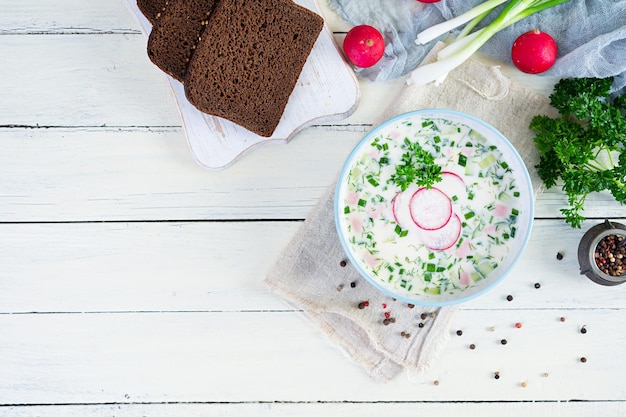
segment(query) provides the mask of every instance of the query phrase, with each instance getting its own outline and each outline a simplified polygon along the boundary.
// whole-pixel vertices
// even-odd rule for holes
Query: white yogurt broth
[[[529,190],[527,184],[518,185],[513,166],[500,149],[477,130],[460,121],[434,113],[430,116],[398,118],[380,128],[354,151],[342,174],[341,186],[336,197],[337,222],[344,237],[344,245],[352,260],[374,282],[396,294],[418,295],[433,299],[465,291],[477,286],[503,265],[511,250],[520,251],[520,230],[519,219],[524,210],[528,210]],[[403,191],[392,179],[397,167],[410,142],[416,142],[435,158],[435,163],[442,168],[442,180],[429,188],[411,185]]]

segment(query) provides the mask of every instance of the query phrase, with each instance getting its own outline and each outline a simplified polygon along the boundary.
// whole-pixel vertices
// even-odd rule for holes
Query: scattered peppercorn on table
[[[607,194],[589,196],[582,229],[572,229],[558,211],[568,203],[559,189],[545,191],[536,202],[534,229],[528,247],[512,273],[490,292],[461,306],[449,331],[449,342],[426,374],[403,374],[384,384],[370,379],[296,309],[265,287],[262,281],[315,205],[334,180],[345,158],[403,86],[402,82],[360,83],[362,96],[356,111],[344,120],[317,124],[301,131],[289,144],[257,148],[223,171],[208,171],[197,165],[189,151],[175,102],[163,75],[146,58],[146,39],[123,0],[100,2],[30,0],[26,2],[5,2],[0,19],[1,92],[0,116],[0,416],[218,416],[222,415],[489,416],[587,415],[620,416],[626,414],[625,359],[626,286],[600,286],[579,273],[577,246],[585,231],[606,219],[626,222],[626,211]],[[349,27],[322,4],[324,15],[338,42]],[[537,78],[518,77],[537,89]]]

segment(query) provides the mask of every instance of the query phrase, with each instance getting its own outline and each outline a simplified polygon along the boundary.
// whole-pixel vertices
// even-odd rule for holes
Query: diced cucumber
[[[475,163],[471,162],[466,164],[465,167],[465,174],[468,176],[473,176],[471,177],[478,176],[477,170],[478,172],[477,166]]]
[[[498,195],[498,199],[502,202],[505,203],[509,203],[512,198],[509,194],[503,191]]]
[[[482,276],[476,272],[472,272],[470,275],[471,278],[473,282],[477,282],[484,278]]]
[[[490,153],[478,163],[481,169],[485,169],[487,168],[496,162],[496,159],[493,153]]]
[[[429,287],[425,288],[425,293],[430,294],[436,295],[441,293],[441,291],[439,287]]]
[[[495,267],[492,263],[484,261],[477,265],[476,269],[478,273],[482,275],[482,277],[486,278],[488,274],[492,272],[495,268]]]

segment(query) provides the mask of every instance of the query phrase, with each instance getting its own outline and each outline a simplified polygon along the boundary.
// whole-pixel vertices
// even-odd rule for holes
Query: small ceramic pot
[[[606,273],[600,268],[596,262],[596,252],[599,250],[598,245],[604,242],[612,236],[615,237],[615,244],[619,246],[623,245],[626,246],[626,226],[619,223],[611,222],[607,219],[605,222],[592,227],[586,232],[579,243],[578,252],[578,257],[581,275],[585,275],[593,281],[599,284],[609,286],[617,285],[626,282],[626,267],[620,275],[615,274]],[[623,261],[626,265],[626,256]]]

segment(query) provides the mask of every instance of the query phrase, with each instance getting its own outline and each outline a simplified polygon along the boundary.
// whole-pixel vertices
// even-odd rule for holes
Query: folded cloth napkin
[[[511,63],[510,54],[511,46],[516,38],[524,32],[537,28],[552,35],[556,41],[559,51],[559,59],[545,75],[565,77],[604,77],[615,76],[614,91],[621,90],[626,86],[626,26],[626,0],[571,0],[565,3],[532,15],[498,33],[481,48],[481,52],[504,63]],[[387,43],[384,59],[374,67],[356,70],[361,77],[372,80],[384,80],[398,77],[414,69],[432,48],[433,44],[415,45],[416,34],[430,26],[450,19],[472,8],[485,0],[444,0],[434,3],[424,4],[414,0],[329,0],[329,4],[341,17],[354,24],[370,24],[383,32]],[[496,16],[492,12],[484,22],[489,22]]]
[[[449,306],[438,308],[408,305],[384,295],[359,276],[358,272],[347,262],[336,231],[333,212],[334,184],[327,191],[264,281],[269,287],[304,311],[330,338],[338,344],[376,380],[389,380],[405,369],[418,373],[427,369],[435,360],[444,347],[449,335],[449,326],[458,306]],[[437,107],[466,112],[491,124],[508,137],[533,173],[538,157],[528,126],[531,118],[537,114],[556,115],[547,98],[535,94],[515,84],[500,74],[499,69],[469,61],[449,74],[443,84],[423,86],[410,85],[404,88],[394,103],[383,115],[383,120],[411,110]],[[541,192],[540,181],[534,180],[535,195]]]

